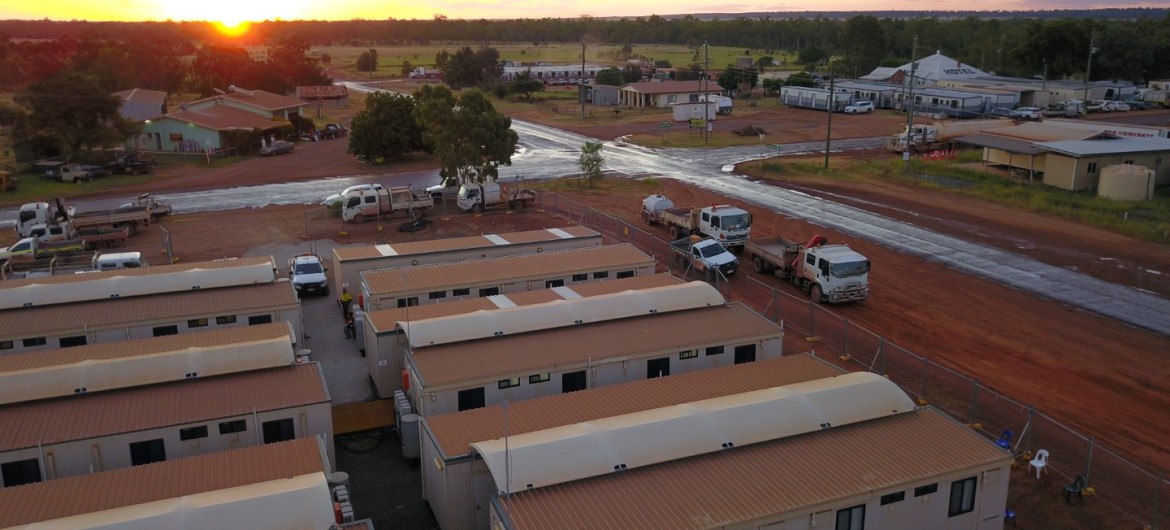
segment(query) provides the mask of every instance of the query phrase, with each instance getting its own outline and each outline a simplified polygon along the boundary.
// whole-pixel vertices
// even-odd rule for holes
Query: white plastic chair
[[[1041,472],[1047,473],[1047,468],[1046,468],[1049,457],[1049,452],[1044,449],[1039,449],[1034,458],[1030,461],[1028,469],[1030,473],[1032,468],[1036,468],[1037,479],[1041,479]]]

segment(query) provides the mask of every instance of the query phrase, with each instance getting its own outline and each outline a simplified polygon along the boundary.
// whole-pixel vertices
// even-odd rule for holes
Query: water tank
[[[664,196],[659,194],[651,195],[643,200],[643,207],[644,211],[656,213],[666,209],[674,207],[673,202]]]
[[[364,337],[364,311],[356,307],[353,309],[353,313],[356,341],[362,357],[366,356]]]
[[[1154,171],[1143,166],[1132,164],[1118,164],[1102,168],[1098,186],[1098,195],[1120,201],[1139,201],[1149,199],[1153,197],[1156,180]]]
[[[306,363],[310,362],[311,349],[298,349],[295,354],[295,361],[297,364]]]
[[[348,486],[349,477],[348,473],[341,471],[337,471],[330,474],[328,481],[331,486]]]
[[[420,455],[419,422],[419,416],[415,414],[408,414],[403,416],[401,421],[402,453],[403,457],[409,459],[418,459]]]

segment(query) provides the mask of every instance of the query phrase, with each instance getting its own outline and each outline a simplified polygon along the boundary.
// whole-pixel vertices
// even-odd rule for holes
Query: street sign
[[[779,144],[768,144],[767,147],[769,149],[773,149],[778,151],[782,151],[782,146]]]
[[[660,128],[671,128],[673,127],[673,123],[669,122],[662,122],[657,126]]]
[[[700,126],[700,127],[706,124],[706,120],[705,120],[701,118],[693,118],[689,120],[689,124],[692,126]]]

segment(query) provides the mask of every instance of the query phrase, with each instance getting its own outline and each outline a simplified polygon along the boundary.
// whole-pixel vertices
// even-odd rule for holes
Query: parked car
[[[330,139],[344,137],[347,135],[347,128],[335,123],[330,123],[318,131],[318,135],[320,139]]]
[[[258,151],[261,156],[275,156],[281,154],[290,153],[294,151],[296,145],[291,142],[280,140],[272,142],[268,145],[263,147]]]
[[[378,190],[383,188],[382,184],[372,183],[370,184],[361,184],[348,187],[338,194],[334,194],[327,197],[324,204],[329,208],[340,208],[346,195],[353,191],[362,190]]]
[[[1127,100],[1123,102],[1132,110],[1145,110],[1150,107],[1147,102],[1139,100]]]
[[[1107,101],[1105,104],[1106,108],[1106,112],[1125,112],[1130,110],[1130,106],[1124,102],[1116,101]]]
[[[993,108],[985,112],[985,115],[989,117],[1004,117],[1009,118],[1013,117],[1013,110],[1009,108]]]
[[[289,275],[298,296],[312,293],[327,296],[329,292],[329,288],[325,273],[327,269],[323,265],[321,258],[317,254],[304,253],[289,258]]]
[[[1091,100],[1086,104],[1085,108],[1087,112],[1109,112],[1112,110],[1107,106],[1107,102],[1102,100]]]
[[[1041,119],[1042,115],[1041,109],[1037,107],[1022,107],[1014,110],[1011,116],[1013,119],[1026,120],[1037,120]]]
[[[849,105],[844,108],[844,112],[847,114],[867,114],[872,112],[875,107],[873,101],[858,101]]]

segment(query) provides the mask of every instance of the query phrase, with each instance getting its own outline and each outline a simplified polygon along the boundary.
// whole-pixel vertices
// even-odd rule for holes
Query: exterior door
[[[587,380],[586,371],[582,370],[581,371],[571,372],[562,374],[562,393],[567,393],[587,389]]]
[[[756,361],[756,344],[749,344],[747,345],[736,346],[734,350],[734,364],[741,364]]]
[[[290,418],[265,422],[262,424],[263,433],[263,442],[266,444],[281,442],[295,439],[295,430],[293,420]]]
[[[664,377],[670,375],[670,357],[662,357],[664,358],[651,359],[647,361],[647,379],[651,378]]]

